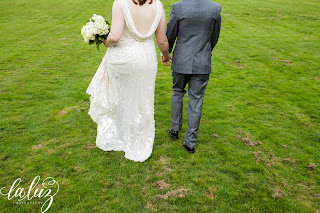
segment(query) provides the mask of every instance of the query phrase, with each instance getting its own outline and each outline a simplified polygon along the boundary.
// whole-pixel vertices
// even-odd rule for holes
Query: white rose
[[[99,22],[104,21],[104,19],[101,15],[97,15],[95,13],[91,19],[95,21],[93,22]]]
[[[84,42],[88,43],[89,42],[89,38],[84,35],[83,34]]]

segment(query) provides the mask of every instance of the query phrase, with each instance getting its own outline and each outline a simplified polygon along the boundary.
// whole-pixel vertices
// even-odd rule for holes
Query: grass
[[[80,29],[94,13],[103,15],[107,20],[111,20],[112,1],[80,0],[49,1],[37,0],[2,0],[0,12],[0,65],[0,118],[0,188],[5,187],[4,193],[18,177],[22,178],[20,187],[28,187],[35,176],[40,175],[41,179],[52,177],[59,183],[60,189],[54,197],[50,212],[300,212],[320,212],[320,119],[319,18],[320,0],[308,0],[299,2],[288,0],[251,0],[217,1],[222,7],[222,29],[220,39],[214,51],[212,61],[213,69],[205,95],[202,118],[195,155],[189,155],[182,147],[183,136],[176,142],[167,137],[167,131],[170,127],[171,72],[169,67],[159,65],[155,96],[156,137],[152,156],[145,163],[136,163],[124,158],[124,152],[104,152],[95,146],[96,126],[87,113],[89,106],[89,97],[85,92],[105,52],[98,53],[93,46],[88,46],[81,40]],[[0,212],[40,212],[41,204],[13,204],[17,199],[8,200],[4,195],[0,197]],[[168,19],[174,0],[162,0]],[[187,111],[187,98],[185,100],[184,118]],[[186,122],[180,135],[186,134]]]

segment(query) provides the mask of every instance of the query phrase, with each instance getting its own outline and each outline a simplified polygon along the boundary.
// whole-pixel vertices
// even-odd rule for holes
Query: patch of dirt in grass
[[[279,60],[286,63],[292,63],[292,61],[286,60]]]
[[[93,142],[88,141],[85,145],[84,148],[87,149],[94,149],[96,147],[95,144],[91,143]]]
[[[150,176],[148,175],[146,175],[145,181],[146,183],[150,180]]]
[[[216,189],[212,187],[209,187],[209,194],[206,194],[207,197],[212,200],[216,197],[215,192],[216,194]]]
[[[293,166],[298,166],[296,164],[296,160],[294,159],[287,158],[283,158],[284,159],[281,158],[279,159],[281,159],[283,160],[282,161],[291,163]]]
[[[171,185],[167,183],[166,184],[164,180],[159,180],[161,181],[156,182],[156,184],[161,190],[165,190],[169,188],[170,188]]]
[[[155,211],[156,212],[157,211],[153,205],[149,203],[147,203],[147,206],[146,204],[145,209],[149,210],[150,211]]]
[[[169,158],[162,156],[160,156],[160,160],[159,160],[161,164],[166,164],[171,160]]]
[[[305,167],[307,167],[314,170],[318,167],[315,165],[315,164],[311,162],[310,164]]]
[[[262,146],[262,142],[258,141],[255,141],[251,135],[240,129],[236,130],[240,136],[237,137],[245,144],[250,147],[252,147],[250,152],[254,155],[253,160],[257,163],[264,162],[265,166],[270,168],[274,165],[280,165],[284,162],[288,162],[292,164],[293,166],[297,166],[296,164],[296,160],[287,158],[276,157],[273,152],[272,150],[268,151],[264,151]],[[288,147],[285,145],[283,145],[284,148]]]
[[[70,111],[73,109],[77,109],[80,107],[78,106],[70,106],[72,107],[68,107],[59,111],[55,117],[57,118],[65,115]]]
[[[215,134],[212,134],[211,137],[218,138],[219,138],[219,135]]]
[[[272,150],[271,150],[266,154],[262,152],[261,154],[260,161],[264,163],[267,167],[272,167],[274,165],[282,165],[283,162],[288,162],[292,164],[292,166],[297,166],[296,164],[296,160],[294,159],[287,158],[277,157],[274,155]]]
[[[242,135],[240,136],[239,137],[243,143],[252,147],[258,146],[262,144],[262,142],[258,141],[254,141],[252,136],[249,134],[245,132],[240,129],[238,129],[238,134]]]
[[[302,183],[298,183],[297,185],[299,189],[300,192],[309,191],[309,190],[308,186]]]
[[[166,167],[162,167],[161,171],[159,171],[155,174],[160,177],[165,176],[169,174],[174,171],[173,169]]]
[[[174,190],[170,191],[163,195],[156,195],[156,197],[166,200],[171,197],[185,197],[185,194],[190,191],[191,191],[191,189],[187,189],[181,188],[182,189]]]
[[[49,144],[47,143],[43,143],[45,144],[40,144],[34,145],[32,146],[32,150],[36,151],[47,146]]]
[[[160,168],[161,168],[156,174],[156,176],[161,177],[165,176],[169,174],[175,170],[165,166],[167,163],[169,159],[165,158],[162,159],[162,161],[160,156],[160,160],[159,160],[162,165]]]
[[[73,168],[73,171],[78,172],[79,172],[79,171],[81,168],[81,166],[77,166]]]
[[[258,141],[254,142],[253,142],[248,145],[250,146],[257,146],[262,144],[262,142]]]
[[[53,138],[49,140],[48,143],[55,143],[60,142],[56,139],[58,138]]]
[[[79,104],[79,105],[67,107],[63,109],[58,112],[57,113],[55,116],[57,118],[58,118],[65,115],[69,112],[74,109],[76,109],[77,112],[85,111],[88,109],[85,109],[89,107],[87,106],[89,103],[82,101]]]
[[[251,141],[250,138],[244,137],[246,138],[241,138],[242,142],[245,142],[243,143],[247,144]]]
[[[281,190],[277,189],[273,192],[275,193],[271,196],[275,199],[277,198],[281,198],[285,197],[285,195]]]
[[[158,161],[161,165],[160,169],[155,175],[159,177],[162,177],[167,175],[174,171],[174,170],[166,166],[167,165],[169,164],[170,160],[171,159],[165,156],[160,156],[160,159]]]
[[[242,135],[246,133],[244,132],[240,129],[237,130],[238,134]]]
[[[238,64],[238,67],[244,69],[242,68],[246,68],[247,65],[245,64],[241,64],[241,60],[238,60],[234,61],[231,63]]]
[[[45,154],[51,154],[56,152],[59,150],[50,148],[46,150],[45,149]]]
[[[259,151],[253,152],[252,152],[254,155],[254,159],[258,164],[261,160],[261,154],[262,152],[258,150]]]
[[[276,57],[272,57],[268,59],[270,60],[277,61],[281,63],[281,62],[285,62],[281,65],[285,66],[288,65],[292,63],[292,61],[288,60],[280,59],[274,58]],[[277,63],[273,65],[278,65],[278,63]]]

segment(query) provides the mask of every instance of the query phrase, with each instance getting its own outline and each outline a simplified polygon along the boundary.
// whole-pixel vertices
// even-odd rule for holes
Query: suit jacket
[[[211,74],[211,53],[217,42],[219,37],[221,25],[221,18],[220,14],[221,10],[221,6],[209,0],[181,0],[181,1],[172,5],[172,8],[167,26],[167,32],[166,32],[169,44],[169,52],[171,53],[176,40],[175,48],[173,52],[172,66],[171,67],[174,72],[185,74]]]

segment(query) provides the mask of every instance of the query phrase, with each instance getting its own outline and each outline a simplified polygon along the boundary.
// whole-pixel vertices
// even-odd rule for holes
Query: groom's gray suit
[[[180,131],[182,126],[183,97],[186,92],[185,87],[189,82],[188,91],[189,100],[187,121],[188,129],[185,139],[185,144],[190,148],[194,148],[197,141],[197,136],[201,115],[203,99],[206,86],[208,82],[211,71],[211,53],[217,42],[220,34],[221,18],[220,14],[221,6],[209,0],[181,0],[179,3],[173,4],[169,20],[167,26],[167,35],[169,43],[169,52],[171,53],[176,40],[175,48],[173,52],[172,65],[171,65],[173,80],[171,107],[172,131]]]

